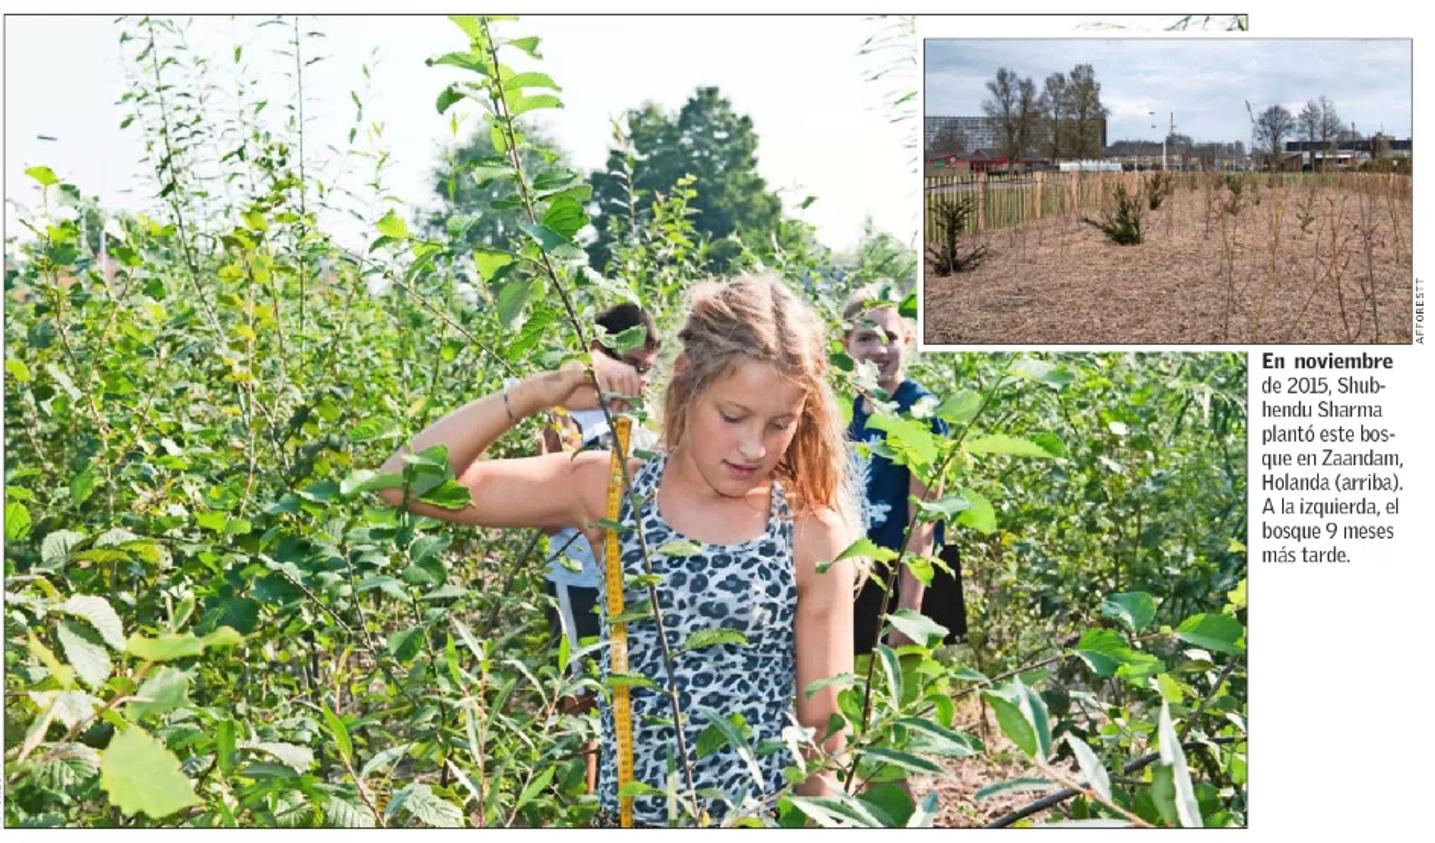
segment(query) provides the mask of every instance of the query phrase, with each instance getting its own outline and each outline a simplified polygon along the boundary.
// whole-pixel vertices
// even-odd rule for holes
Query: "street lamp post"
[[[1170,122],[1167,134],[1163,135],[1162,142],[1162,171],[1167,171],[1167,140],[1174,132],[1174,112],[1170,112]],[[1148,115],[1154,118],[1156,113],[1153,111],[1148,111]],[[1157,124],[1151,124],[1151,129],[1157,129]]]

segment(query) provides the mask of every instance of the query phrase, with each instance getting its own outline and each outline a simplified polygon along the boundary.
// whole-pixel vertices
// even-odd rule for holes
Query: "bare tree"
[[[1319,133],[1323,151],[1322,167],[1332,151],[1331,147],[1332,141],[1337,140],[1343,129],[1340,118],[1333,103],[1326,96],[1321,96],[1319,100],[1320,116]]]
[[[1040,105],[1046,126],[1049,156],[1054,161],[1060,158],[1067,148],[1063,142],[1066,134],[1065,123],[1069,120],[1068,109],[1068,87],[1065,74],[1057,72],[1050,75],[1046,78],[1040,101]]]
[[[996,121],[1002,154],[1016,157],[1018,138],[1018,114],[1020,94],[1020,83],[1016,74],[1007,68],[999,68],[994,79],[985,84],[992,97],[983,101],[982,108],[987,117]]]
[[[1307,143],[1307,150],[1311,153],[1312,163],[1314,165],[1314,153],[1316,146],[1316,140],[1322,136],[1322,111],[1321,104],[1316,100],[1312,99],[1305,104],[1297,119],[1301,133],[1305,136]]]
[[[1253,141],[1256,145],[1268,151],[1270,169],[1278,168],[1282,150],[1282,144],[1285,137],[1290,134],[1295,124],[1294,118],[1284,106],[1278,104],[1267,107],[1255,120]]]
[[[1041,121],[1041,111],[1035,83],[1028,77],[1021,80],[1018,85],[1016,132],[1016,153],[1012,158],[1028,158],[1037,144],[1037,137]]]

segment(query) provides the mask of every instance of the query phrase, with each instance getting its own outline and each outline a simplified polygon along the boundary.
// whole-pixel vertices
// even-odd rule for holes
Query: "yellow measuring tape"
[[[632,706],[629,687],[623,685],[612,689],[614,734],[617,751],[617,783],[620,793],[625,785],[634,778]],[[628,450],[631,418],[619,417],[614,420],[614,447],[611,453],[610,472],[606,504],[606,517],[615,523],[620,518],[623,493],[624,460]],[[624,611],[623,580],[619,537],[616,530],[609,528],[604,531],[605,570],[608,617],[617,617]],[[628,657],[626,623],[613,623],[610,629],[610,672],[624,674],[628,673]],[[627,829],[633,827],[633,798],[619,796],[620,826]]]

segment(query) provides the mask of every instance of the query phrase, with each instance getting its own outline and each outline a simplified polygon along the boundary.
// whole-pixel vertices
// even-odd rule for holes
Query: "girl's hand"
[[[559,378],[553,404],[572,410],[585,410],[598,408],[598,397],[582,362],[575,360],[564,365],[558,372]],[[636,397],[642,393],[641,379],[634,367],[600,354],[593,355],[593,369],[602,392],[625,397]],[[610,400],[610,409],[620,411],[626,408],[626,403],[620,399]]]

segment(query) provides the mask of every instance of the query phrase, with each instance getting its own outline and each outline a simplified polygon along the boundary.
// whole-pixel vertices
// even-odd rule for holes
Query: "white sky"
[[[542,68],[563,87],[564,110],[534,113],[584,172],[604,165],[612,118],[649,100],[674,113],[699,85],[717,85],[739,113],[751,116],[759,137],[758,166],[770,189],[778,189],[791,212],[807,194],[819,197],[801,216],[818,227],[820,239],[839,250],[856,244],[867,214],[883,229],[909,241],[914,231],[916,186],[903,146],[903,129],[890,125],[880,110],[885,84],[862,81],[872,64],[856,55],[864,39],[882,26],[861,17],[763,17],[759,25],[740,17],[568,17],[528,17],[505,27],[508,33],[541,35]],[[14,231],[11,200],[34,204],[39,194],[23,170],[42,163],[108,207],[143,210],[153,189],[141,175],[143,150],[137,125],[120,131],[125,72],[118,42],[119,27],[108,17],[9,17],[5,20],[7,230]],[[466,48],[466,37],[445,17],[324,17],[302,21],[302,28],[322,30],[328,37],[311,42],[327,57],[305,73],[310,150],[343,143],[355,110],[348,92],[361,86],[360,66],[379,50],[366,116],[385,122],[385,144],[393,155],[387,183],[409,207],[432,207],[427,178],[441,144],[449,139],[448,117],[437,114],[433,101],[447,80],[462,77],[461,70],[426,67],[423,59]],[[256,28],[257,18],[206,17],[195,20],[188,34],[195,51],[211,57],[216,82],[230,83],[233,45],[245,44],[244,60],[262,70],[272,89],[271,114],[289,97],[288,59],[268,53],[288,37],[285,27]],[[372,236],[355,223],[334,217],[327,224],[344,241]],[[915,64],[908,85],[917,88]]]

